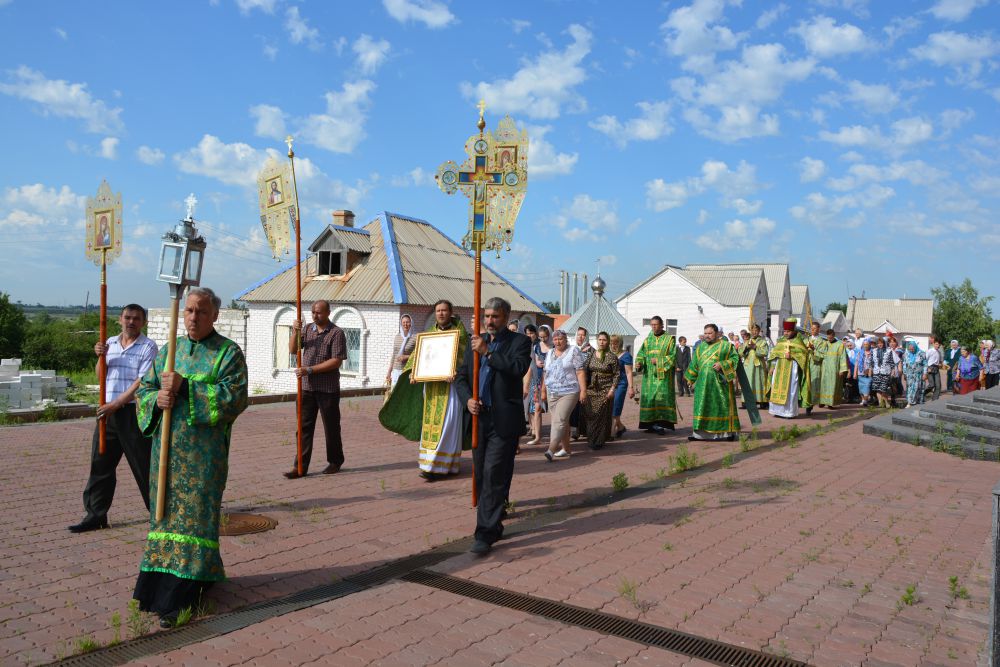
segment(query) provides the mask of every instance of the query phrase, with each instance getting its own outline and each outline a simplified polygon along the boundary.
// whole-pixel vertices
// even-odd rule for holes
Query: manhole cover
[[[262,515],[243,513],[225,513],[223,517],[222,523],[220,527],[220,535],[225,536],[235,536],[262,532],[273,529],[277,526],[278,521]]]

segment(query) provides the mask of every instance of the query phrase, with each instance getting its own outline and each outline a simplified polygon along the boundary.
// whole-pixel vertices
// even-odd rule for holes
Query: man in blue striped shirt
[[[106,421],[106,450],[104,455],[99,454],[99,426],[95,425],[92,441],[92,454],[90,476],[82,496],[86,515],[80,523],[69,527],[70,532],[79,533],[108,527],[107,513],[112,503],[116,484],[116,468],[124,454],[138,486],[147,510],[149,509],[149,479],[151,440],[143,435],[138,427],[134,395],[142,377],[150,368],[157,354],[157,345],[141,332],[146,323],[146,310],[139,305],[130,303],[123,309],[119,319],[121,334],[95,344],[95,354],[106,358],[106,387],[105,404],[98,409],[98,418]]]

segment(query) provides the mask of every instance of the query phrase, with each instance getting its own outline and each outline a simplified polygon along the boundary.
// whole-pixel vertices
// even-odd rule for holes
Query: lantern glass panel
[[[200,282],[200,276],[202,265],[203,254],[201,249],[191,249],[189,254],[186,273],[184,282],[188,285],[197,286]]]
[[[161,250],[160,266],[158,280],[165,282],[176,284],[181,284],[183,275],[185,247],[183,244],[164,243]]]

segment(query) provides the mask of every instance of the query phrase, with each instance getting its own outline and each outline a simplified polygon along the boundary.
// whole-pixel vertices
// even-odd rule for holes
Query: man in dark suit
[[[691,348],[687,346],[687,339],[682,335],[678,340],[675,364],[677,395],[682,396],[691,394],[690,390],[684,377],[684,374],[690,365],[691,359]]]
[[[527,336],[506,329],[511,307],[507,301],[495,296],[486,302],[484,316],[486,331],[485,335],[471,337],[470,349],[480,354],[479,385],[479,401],[473,399],[473,354],[467,353],[453,384],[471,414],[479,416],[479,430],[478,445],[473,454],[475,482],[478,499],[475,541],[470,551],[481,556],[487,554],[503,532],[502,517],[504,505],[508,498],[514,467],[514,459],[519,437],[526,433],[522,403],[523,379],[530,365],[531,342]]]

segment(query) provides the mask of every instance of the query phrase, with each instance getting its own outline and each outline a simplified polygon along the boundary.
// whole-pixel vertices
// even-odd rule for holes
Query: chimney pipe
[[[573,287],[571,308],[571,313],[575,313],[578,309],[579,305],[579,274],[575,272],[573,274]]]
[[[589,289],[588,274],[583,274],[582,278],[583,278],[581,286],[581,306],[589,303]]]
[[[349,227],[353,227],[355,217],[353,212],[349,210],[338,210],[333,212],[333,224],[338,226]]]

